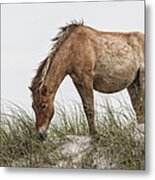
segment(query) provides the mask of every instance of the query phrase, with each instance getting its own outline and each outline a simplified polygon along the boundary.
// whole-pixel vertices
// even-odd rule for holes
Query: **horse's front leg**
[[[94,106],[93,89],[93,79],[92,77],[87,75],[87,77],[86,75],[82,82],[76,82],[73,80],[78,92],[81,97],[84,109],[88,122],[90,134],[93,135],[97,134],[97,132],[95,127],[94,114]]]

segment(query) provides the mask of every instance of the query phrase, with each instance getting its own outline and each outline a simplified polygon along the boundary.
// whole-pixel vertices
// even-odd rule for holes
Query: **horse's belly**
[[[114,77],[112,78],[106,78],[106,79],[102,77],[98,76],[95,76],[94,79],[94,83],[93,85],[94,89],[100,92],[107,93],[113,93],[121,90],[127,87],[130,83],[131,82],[127,79],[118,79]]]
[[[107,93],[112,93],[117,92],[123,89],[124,89],[130,85],[133,81],[135,77],[137,70],[136,68],[120,69],[119,72],[116,68],[112,68],[111,70],[104,69],[101,71],[95,72],[94,75],[94,81],[93,85],[94,89],[100,92]]]

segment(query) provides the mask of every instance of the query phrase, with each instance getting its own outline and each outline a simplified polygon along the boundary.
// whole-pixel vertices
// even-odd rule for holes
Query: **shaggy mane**
[[[32,80],[30,89],[33,91],[37,88],[39,88],[44,81],[49,69],[50,69],[51,64],[55,55],[59,49],[62,43],[68,38],[71,33],[72,32],[78,27],[82,25],[83,25],[83,19],[81,22],[73,21],[69,24],[63,27],[60,27],[60,31],[58,33],[55,38],[54,38],[51,40],[55,42],[52,48],[51,47],[51,51],[47,58],[41,62],[37,70],[36,74]]]

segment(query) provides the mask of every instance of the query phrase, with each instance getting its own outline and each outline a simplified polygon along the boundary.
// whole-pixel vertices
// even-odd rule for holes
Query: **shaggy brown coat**
[[[144,121],[144,35],[139,32],[131,32],[127,33],[117,32],[103,32],[76,22],[63,27],[54,40],[56,42],[47,58],[42,62],[37,71],[36,75],[33,79],[30,89],[32,90],[33,108],[36,115],[36,126],[38,137],[44,139],[44,135],[48,127],[54,112],[53,101],[58,88],[66,75],[70,75],[81,97],[88,122],[91,134],[96,134],[96,130],[95,126],[94,117],[93,89],[105,93],[115,93],[127,87],[134,108],[137,115],[138,124]]]

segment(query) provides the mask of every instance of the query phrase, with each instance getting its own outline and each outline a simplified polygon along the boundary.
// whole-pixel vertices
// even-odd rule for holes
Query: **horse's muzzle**
[[[41,141],[45,141],[45,140],[47,136],[47,134],[45,133],[38,133],[37,135],[37,139],[39,139]]]

